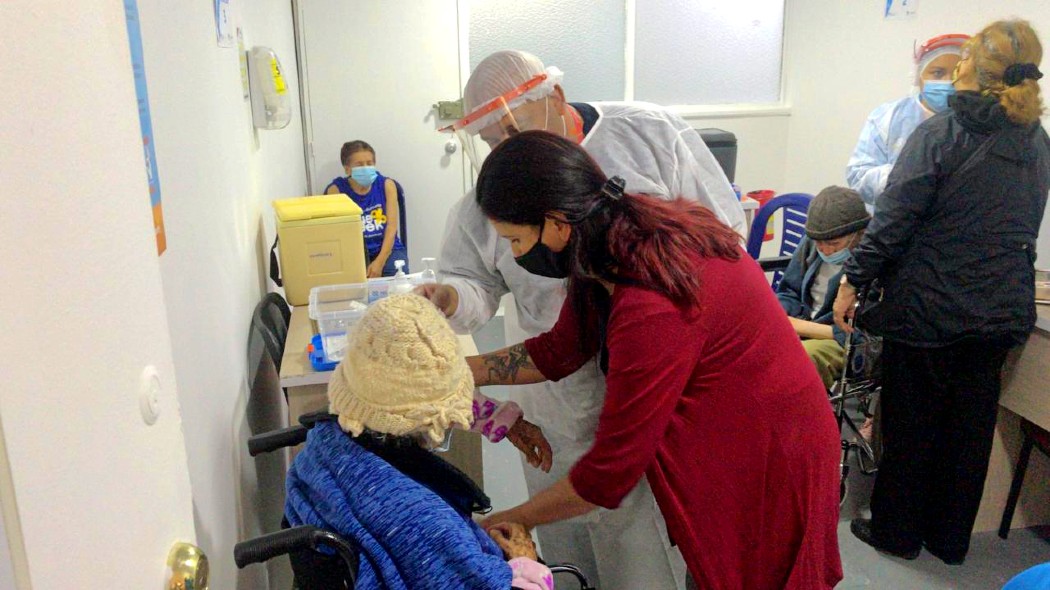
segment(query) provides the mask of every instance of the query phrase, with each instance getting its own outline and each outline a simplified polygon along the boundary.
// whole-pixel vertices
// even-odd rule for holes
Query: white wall
[[[810,188],[814,192],[829,184],[845,184],[844,168],[867,114],[881,103],[903,96],[909,91],[913,44],[939,34],[958,32],[973,34],[994,20],[1016,16],[1030,20],[1040,34],[1046,54],[1050,54],[1050,5],[1044,0],[923,0],[918,5],[918,16],[908,20],[887,20],[883,19],[884,0],[787,0],[785,79],[788,103],[791,108],[787,146],[783,159],[786,186]],[[1050,219],[1044,219],[1040,252],[1043,262],[1050,258]],[[1050,59],[1044,56],[1042,70],[1050,70]],[[1044,97],[1050,86],[1044,79]]]
[[[281,60],[292,100],[293,118],[288,128],[252,133],[249,104],[243,100],[237,48],[217,47],[211,4],[139,0],[168,243],[161,265],[176,369],[179,380],[199,542],[211,558],[212,588],[264,588],[265,582],[248,573],[238,575],[232,561],[232,546],[250,523],[242,521],[238,462],[245,458],[246,341],[252,310],[264,292],[267,252],[272,238],[272,198],[305,195],[306,187],[291,6],[289,0],[254,0],[232,3],[240,8],[246,46],[261,45],[273,48]]]
[[[176,381],[148,193],[123,6],[122,2],[41,0],[0,3],[0,61],[9,90],[0,113],[0,278],[5,289],[0,300],[0,376],[0,402],[11,481],[17,508],[32,587],[37,590],[99,586],[153,590],[162,587],[169,548],[177,540],[194,541],[190,486],[176,394]],[[154,364],[161,378],[160,419],[148,427],[139,413],[139,379],[145,366]]]
[[[694,128],[718,127],[738,134],[737,184],[745,191],[768,188],[781,192],[817,192],[826,185],[845,184],[845,167],[867,114],[881,103],[906,95],[911,90],[913,41],[920,43],[933,36],[951,32],[974,33],[993,20],[1017,16],[1031,20],[1044,41],[1045,51],[1050,56],[1050,8],[1045,0],[922,0],[917,18],[891,22],[883,19],[884,0],[786,0],[784,98],[790,112],[789,116],[686,116]],[[1050,257],[1050,216],[1045,216],[1039,251],[1044,267]],[[1044,58],[1043,71],[1050,69],[1050,58]],[[1043,80],[1044,93],[1050,91],[1050,82]]]

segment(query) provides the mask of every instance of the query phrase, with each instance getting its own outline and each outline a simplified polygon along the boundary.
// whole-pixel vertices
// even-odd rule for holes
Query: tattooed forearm
[[[529,356],[524,344],[518,344],[482,357],[488,370],[489,380],[500,383],[516,383],[519,372],[523,369],[536,369]]]
[[[545,379],[532,361],[524,344],[519,344],[477,357],[477,361],[470,363],[475,374],[475,379],[478,385],[516,385],[543,382]]]

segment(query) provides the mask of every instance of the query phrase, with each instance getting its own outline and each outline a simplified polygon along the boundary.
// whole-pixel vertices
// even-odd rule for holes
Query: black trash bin
[[[713,128],[707,128],[698,130],[703,140],[715,157],[730,182],[735,182],[735,172],[737,156],[737,140],[735,134],[721,129]]]

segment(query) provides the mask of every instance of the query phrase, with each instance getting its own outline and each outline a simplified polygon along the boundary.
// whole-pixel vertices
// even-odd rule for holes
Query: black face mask
[[[527,252],[521,256],[515,258],[515,262],[529,273],[549,278],[562,279],[569,277],[571,264],[570,252],[567,245],[561,252],[555,252],[542,242],[542,235],[545,224],[545,219],[540,229],[540,240]]]

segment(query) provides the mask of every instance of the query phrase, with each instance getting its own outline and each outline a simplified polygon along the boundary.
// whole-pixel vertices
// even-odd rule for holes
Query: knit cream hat
[[[474,384],[471,372],[461,352],[457,338],[447,321],[433,304],[419,295],[405,294],[386,298],[374,304],[349,334],[349,343],[343,360],[334,371],[328,387],[329,411],[339,416],[339,423],[343,430],[357,436],[366,428],[377,432],[401,436],[416,433],[423,433],[436,444],[443,440],[447,429],[455,425],[469,430],[473,417],[472,404]]]

